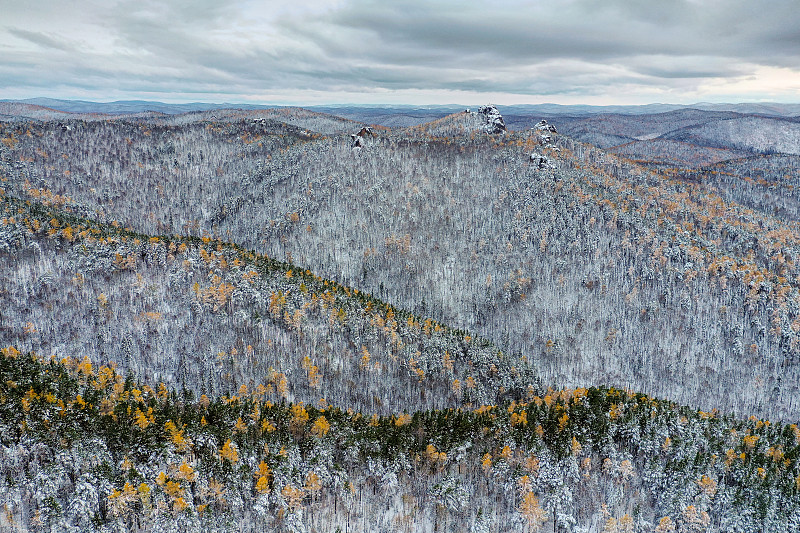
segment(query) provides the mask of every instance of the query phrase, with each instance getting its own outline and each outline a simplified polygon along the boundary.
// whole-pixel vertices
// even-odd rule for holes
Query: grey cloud
[[[671,56],[658,55],[654,56],[645,56],[630,58],[628,65],[632,71],[649,77],[670,79],[723,78],[736,77],[744,75],[748,72],[737,62],[722,61],[718,58],[703,56]]]
[[[61,51],[74,51],[75,47],[71,44],[41,32],[36,32],[12,27],[7,29],[8,33],[22,39],[37,45],[43,48]]]
[[[440,2],[400,1],[376,3],[364,0],[356,0],[326,18],[325,23],[340,27],[336,37],[366,32],[372,37],[368,47],[354,50],[373,57],[388,50],[407,49],[425,55],[427,50],[445,50],[454,58],[488,54],[505,63],[568,57],[595,60],[610,60],[643,54],[694,55],[705,54],[723,57],[763,57],[772,53],[798,56],[800,48],[791,49],[785,42],[797,43],[795,7],[791,2],[773,2],[768,9],[752,10],[752,2],[721,3],[708,7],[683,0],[660,2],[589,1],[545,4],[553,7],[544,9],[523,4],[510,8],[481,11]],[[785,46],[774,46],[775,31],[790,37],[781,41]],[[313,27],[305,23],[293,27],[300,32]],[[316,39],[310,31],[305,31],[304,38]],[[336,44],[319,37],[321,45]]]
[[[672,0],[657,3],[630,1],[551,3],[552,9],[524,3],[511,8],[484,11],[438,2],[374,2],[356,0],[322,19],[289,21],[285,26],[288,33],[331,53],[331,59],[360,62],[363,75],[374,80],[384,79],[387,70],[410,65],[431,67],[435,72],[427,81],[428,87],[445,88],[469,85],[480,90],[487,84],[469,77],[455,84],[447,80],[448,71],[462,69],[477,73],[484,69],[514,69],[556,60],[581,60],[586,68],[612,64],[622,65],[629,73],[623,76],[606,76],[598,69],[597,83],[657,84],[659,78],[667,85],[673,81],[744,75],[742,63],[799,67],[800,63],[793,5],[789,2],[773,2],[768,10],[755,8],[749,2],[706,3]],[[509,84],[499,77],[492,81],[496,89],[528,94],[539,90],[541,80],[522,80]],[[574,85],[574,80],[560,80],[543,72],[548,82],[561,86]]]
[[[541,95],[589,95],[617,91],[691,89],[706,79],[746,77],[758,65],[800,68],[800,39],[794,2],[782,0],[771,2],[768,9],[756,2],[709,0],[662,0],[654,3],[637,0],[573,0],[561,2],[506,1],[494,8],[471,2],[416,0],[349,0],[320,11],[283,9],[260,29],[246,24],[243,4],[206,0],[180,0],[165,2],[124,0],[94,5],[86,14],[67,14],[62,2],[51,5],[65,20],[51,21],[51,27],[70,26],[69,16],[86,18],[106,40],[44,31],[42,25],[29,27],[12,18],[6,33],[42,48],[41,54],[15,48],[0,35],[0,85],[48,86],[57,83],[85,86],[87,78],[97,90],[165,91],[255,94],[286,90],[330,90],[352,92],[379,90],[434,90]]]

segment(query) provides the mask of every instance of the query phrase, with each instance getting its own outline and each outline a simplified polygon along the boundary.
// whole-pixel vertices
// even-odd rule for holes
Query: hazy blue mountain
[[[143,101],[139,100],[104,102],[43,98],[33,98],[18,101],[24,103],[31,104],[71,113],[102,113],[115,115],[148,112],[155,112],[167,114],[177,114],[195,111],[205,111],[219,109],[264,109],[276,107],[272,106],[249,104],[236,104],[228,103],[216,104],[195,102],[195,103],[172,104],[154,101]]]
[[[700,103],[684,105],[674,104],[621,105],[602,106],[582,105],[565,105],[545,103],[541,104],[509,105],[500,106],[504,116],[526,115],[557,116],[580,116],[610,114],[648,115],[687,109],[787,117],[800,115],[800,104],[762,103],[746,103],[732,104]],[[132,100],[105,102],[37,97],[23,100],[0,100],[0,102],[17,102],[41,106],[61,111],[75,113],[96,113],[119,114],[150,112],[170,114],[221,109],[263,109],[281,107],[269,104],[233,103],[211,103],[197,102],[176,104],[154,101]],[[352,104],[306,106],[310,109],[329,113],[364,122],[370,122],[363,117],[376,117],[373,123],[390,126],[389,121],[403,127],[422,123],[425,118],[429,121],[469,108],[477,108],[479,103],[467,104],[425,105],[374,105]]]

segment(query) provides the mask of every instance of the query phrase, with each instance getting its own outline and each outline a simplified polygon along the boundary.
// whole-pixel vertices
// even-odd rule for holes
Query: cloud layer
[[[257,101],[277,103],[329,103],[342,102],[429,103],[491,101],[499,103],[621,103],[766,100],[800,101],[800,18],[794,1],[776,0],[766,4],[751,1],[695,0],[624,0],[508,1],[491,8],[480,2],[413,0],[305,0],[296,4],[209,0],[72,2],[61,0],[18,2],[0,0],[0,99],[45,96],[97,99],[152,98],[169,101]]]

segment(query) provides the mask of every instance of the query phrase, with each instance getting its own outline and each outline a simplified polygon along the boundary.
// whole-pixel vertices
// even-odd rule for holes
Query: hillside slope
[[[4,124],[0,137],[0,492],[1,529],[248,531],[380,530],[385,531],[792,531],[800,527],[800,429],[776,420],[797,418],[799,228],[769,210],[727,202],[704,183],[670,179],[548,131],[488,135],[486,118],[462,113],[400,132],[365,135],[356,149],[350,136],[309,131],[349,123],[292,110],[286,122],[236,112],[94,122]],[[657,392],[693,404],[688,407],[652,396]],[[730,417],[727,410],[773,416]],[[789,168],[776,159],[762,168]]]
[[[103,123],[98,131],[77,128],[63,135],[46,124],[10,134],[15,141],[4,147],[9,190],[24,197],[68,195],[76,205],[144,232],[216,235],[362,290],[394,305],[494,340],[502,350],[530,359],[545,382],[571,387],[606,384],[630,388],[703,408],[788,419],[799,417],[798,365],[797,228],[792,223],[724,201],[704,185],[668,179],[563,137],[543,142],[537,132],[490,136],[480,121],[462,113],[427,126],[367,139],[363,148],[352,148],[348,136],[310,137],[287,125],[208,121],[160,128],[124,121]],[[541,154],[549,162],[532,164],[531,153]]]
[[[525,401],[470,410],[430,411],[379,417],[333,407],[264,401],[264,389],[241,388],[235,397],[199,397],[123,377],[107,366],[96,366],[87,358],[47,359],[8,347],[0,351],[0,498],[4,508],[0,524],[5,529],[75,530],[302,531],[350,529],[423,532],[444,530],[477,531],[561,530],[695,531],[707,529],[753,532],[795,531],[800,525],[799,429],[752,418],[748,422],[691,410],[642,395],[613,389],[547,390],[544,396],[530,395]]]
[[[635,115],[605,114],[597,116],[579,117],[574,117],[559,128],[560,132],[583,142],[593,143],[586,136],[598,134],[614,135],[627,138],[631,140],[647,140],[659,137],[669,132],[704,124],[715,121],[740,117],[738,113],[705,111],[694,109],[682,109],[663,113]]]
[[[0,230],[0,301],[2,305],[2,344],[59,356],[78,354],[109,363],[150,383],[159,383],[200,393],[233,395],[240,387],[268,386],[275,399],[315,404],[322,398],[362,411],[389,413],[496,403],[507,397],[520,398],[530,390],[539,391],[538,379],[531,365],[518,357],[506,356],[489,342],[394,308],[366,294],[318,277],[307,271],[208,238],[150,237],[64,213],[56,207],[4,198],[0,204],[5,213]],[[66,307],[53,302],[70,302]]]
[[[763,117],[749,116],[732,119],[716,121],[675,131],[663,136],[665,138],[688,142],[702,146],[725,148],[732,148],[760,153],[780,153],[800,155],[800,124],[794,121]]]
[[[4,506],[0,527],[7,529],[83,530],[290,531],[354,527],[385,531],[498,530],[576,528],[585,531],[620,527],[636,531],[669,531],[713,527],[719,530],[786,531],[800,527],[800,430],[795,426],[697,411],[641,394],[612,388],[540,389],[524,363],[499,354],[489,343],[395,309],[365,295],[227,244],[206,239],[150,237],[84,219],[54,207],[5,197],[1,245],[4,271],[5,325],[30,316],[15,339],[55,355],[46,357],[7,346],[0,352],[0,501]],[[199,344],[224,340],[226,328],[238,335],[275,335],[275,340],[216,355],[180,352],[188,338]],[[145,353],[103,352],[117,343],[102,335],[127,331],[144,337],[118,343],[123,349],[147,342]],[[87,340],[96,334],[97,344],[78,346],[81,356],[71,357],[47,339]],[[262,322],[239,326],[244,310],[265,312]],[[348,353],[354,340],[371,343],[359,353]],[[269,307],[253,303],[271,287]],[[384,410],[384,416],[352,408],[369,406]],[[430,410],[423,406],[450,403],[458,408]],[[130,373],[139,369],[150,376],[142,382]],[[61,301],[74,304],[60,311],[51,303]],[[187,313],[204,327],[193,331]],[[180,305],[193,292],[189,313]],[[112,366],[103,365],[102,355],[112,355]],[[403,346],[417,350],[406,361]],[[180,392],[158,379],[184,386]],[[499,399],[500,405],[477,405]]]
[[[699,179],[712,186],[716,187],[724,198],[766,213],[773,213],[777,216],[794,221],[800,221],[800,156],[781,154],[773,154],[726,161],[701,170],[693,179]]]
[[[650,165],[667,165],[674,167],[695,168],[723,161],[767,153],[780,153],[795,154],[800,148],[796,119],[789,117],[775,117],[743,114],[731,111],[717,111],[694,109],[683,109],[663,113],[634,115],[606,114],[591,116],[553,116],[552,120],[561,132],[577,140],[610,150],[614,153]]]

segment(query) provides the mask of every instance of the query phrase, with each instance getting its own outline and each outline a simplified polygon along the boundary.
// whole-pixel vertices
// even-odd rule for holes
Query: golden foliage
[[[235,445],[228,439],[225,443],[220,451],[220,455],[223,459],[227,460],[232,463],[235,463],[239,461],[238,451]]]
[[[492,466],[492,457],[491,453],[486,453],[482,458],[481,464],[482,468],[486,474],[488,474]]]
[[[400,427],[409,424],[412,420],[412,415],[411,415],[407,413],[404,413],[397,416],[394,423],[397,427]]]
[[[330,424],[324,416],[320,416],[314,422],[311,429],[311,433],[316,437],[321,438],[327,435],[331,428]]]
[[[292,404],[291,410],[292,418],[290,424],[296,429],[302,428],[309,420],[309,416],[307,411],[302,403]]]
[[[294,487],[290,483],[281,490],[281,494],[284,499],[287,503],[291,511],[298,508],[302,505],[302,501],[305,496],[303,489]]]
[[[319,477],[316,473],[312,471],[306,476],[305,485],[304,490],[314,495],[322,489],[322,483]]]
[[[184,462],[180,466],[177,474],[175,478],[185,480],[189,482],[195,482],[197,479],[197,473],[191,466]]]
[[[668,516],[660,518],[658,526],[654,529],[656,533],[673,533],[676,531],[676,527],[672,519]]]
[[[517,509],[520,514],[525,520],[531,531],[539,531],[546,521],[546,512],[540,507],[538,499],[533,492],[527,492],[523,497]]]
[[[706,475],[704,475],[696,482],[702,493],[709,497],[713,497],[717,491],[717,482],[713,479]]]

